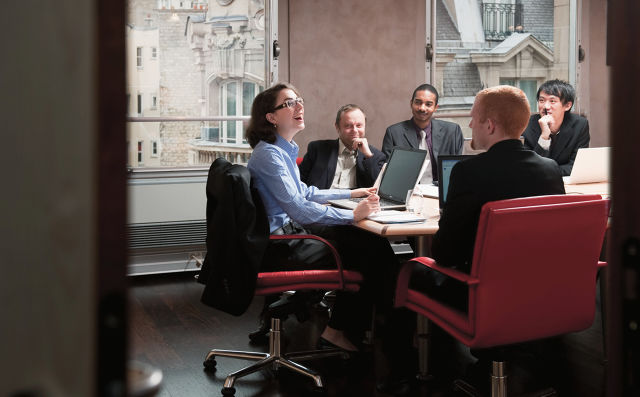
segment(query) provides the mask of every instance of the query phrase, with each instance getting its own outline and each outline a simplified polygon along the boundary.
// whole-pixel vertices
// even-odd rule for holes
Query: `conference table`
[[[392,238],[393,237],[411,236],[416,238],[415,256],[430,256],[431,237],[438,231],[439,213],[439,202],[437,198],[421,197],[417,212],[425,218],[425,222],[415,223],[384,224],[366,219],[359,222],[355,226],[379,235]],[[418,315],[417,328],[419,359],[419,379],[430,379],[427,358],[428,354],[429,324],[426,317]],[[609,197],[609,182],[604,182],[584,184],[565,184],[565,194],[598,194],[604,197]]]

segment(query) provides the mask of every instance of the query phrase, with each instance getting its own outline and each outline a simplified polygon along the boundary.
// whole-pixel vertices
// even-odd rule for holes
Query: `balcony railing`
[[[483,24],[485,40],[492,41],[501,41],[505,39],[514,32],[523,32],[522,4],[488,3],[483,3]]]

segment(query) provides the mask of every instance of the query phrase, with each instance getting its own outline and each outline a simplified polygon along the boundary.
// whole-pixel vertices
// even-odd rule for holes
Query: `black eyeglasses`
[[[296,104],[304,105],[304,101],[303,98],[297,97],[299,98],[285,100],[282,104],[275,107],[274,107],[273,111],[275,111],[284,108],[292,108],[296,106]]]

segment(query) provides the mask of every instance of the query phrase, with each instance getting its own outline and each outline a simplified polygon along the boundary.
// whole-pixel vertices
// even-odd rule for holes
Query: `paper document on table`
[[[406,223],[423,222],[427,219],[417,214],[404,211],[390,210],[385,210],[370,215],[366,218],[380,223]]]
[[[439,195],[438,186],[431,183],[429,184],[418,184],[414,190],[415,190],[421,195],[427,197],[438,198]]]

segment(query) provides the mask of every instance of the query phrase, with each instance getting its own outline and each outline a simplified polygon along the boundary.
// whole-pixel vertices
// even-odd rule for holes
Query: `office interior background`
[[[638,106],[638,32],[635,25],[640,5],[631,0],[449,0],[355,1],[225,0],[191,1],[161,0],[71,1],[63,3],[49,1],[8,3],[2,18],[1,110],[5,126],[3,225],[4,276],[0,280],[2,303],[0,395],[11,395],[27,389],[54,396],[122,395],[127,361],[127,289],[131,278],[149,274],[197,270],[197,260],[205,254],[205,185],[208,166],[218,156],[244,165],[252,152],[243,135],[253,96],[276,81],[290,81],[305,97],[305,130],[296,139],[303,152],[309,140],[333,138],[335,110],[346,101],[359,104],[367,113],[367,138],[379,148],[386,126],[409,117],[410,93],[420,82],[432,82],[442,94],[437,117],[460,123],[466,136],[473,95],[482,88],[504,83],[521,87],[530,98],[534,112],[536,87],[549,78],[564,78],[576,87],[578,96],[573,110],[590,119],[592,147],[612,146],[611,192],[614,209],[607,249],[612,297],[605,303],[611,349],[607,372],[607,395],[622,395],[630,380],[624,376],[638,360],[638,337],[629,326],[637,316],[638,257],[622,251],[627,242],[640,236],[637,147],[634,113]]]

